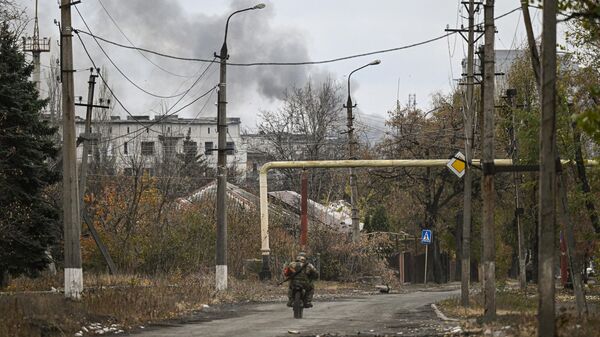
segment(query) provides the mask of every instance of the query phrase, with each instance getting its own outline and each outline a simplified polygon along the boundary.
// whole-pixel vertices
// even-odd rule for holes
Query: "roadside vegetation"
[[[461,258],[463,181],[444,168],[357,169],[359,192],[358,205],[365,232],[360,241],[351,243],[347,235],[318,224],[311,226],[307,247],[299,247],[299,223],[280,214],[271,214],[270,233],[272,283],[262,283],[257,280],[260,262],[259,212],[257,203],[228,199],[228,264],[231,289],[216,294],[213,290],[216,228],[215,194],[208,193],[191,201],[189,195],[214,181],[215,173],[206,163],[206,158],[187,134],[183,152],[150,159],[132,153],[127,174],[109,157],[109,142],[100,142],[93,150],[84,196],[81,242],[85,289],[81,302],[66,301],[62,294],[63,233],[59,218],[62,206],[57,128],[41,116],[44,109],[60,111],[60,92],[55,85],[49,98],[42,100],[29,79],[32,69],[17,44],[27,20],[13,0],[0,1],[0,173],[0,336],[59,336],[75,333],[94,323],[113,324],[125,330],[155,322],[176,319],[215,304],[283,299],[286,289],[273,283],[282,279],[279,271],[303,249],[320,271],[322,282],[316,288],[332,294],[347,293],[363,277],[375,278],[393,286],[397,278],[388,266],[388,257],[402,250],[419,256],[423,250],[414,240],[425,227],[434,231],[430,254],[432,282],[441,283],[459,279]],[[561,56],[558,83],[557,136],[560,155],[581,165],[564,167],[569,213],[575,228],[574,273],[582,273],[600,254],[597,240],[600,226],[596,203],[600,196],[600,169],[584,167],[583,160],[598,157],[600,140],[600,61],[597,4],[585,15],[572,18],[569,39],[577,52]],[[522,227],[527,275],[533,284],[538,281],[538,177],[536,173],[498,174],[496,182],[496,259],[498,322],[488,326],[476,320],[482,315],[481,295],[475,295],[469,309],[460,309],[455,299],[441,304],[448,315],[465,319],[465,328],[480,331],[508,327],[505,332],[529,337],[535,327],[536,299],[504,285],[519,274],[517,228]],[[270,160],[314,160],[347,158],[345,139],[338,137],[344,132],[343,87],[329,78],[286,90],[280,109],[260,112],[257,128],[269,142],[264,156]],[[445,159],[464,149],[463,93],[459,88],[451,93],[433,93],[431,110],[398,102],[388,113],[385,130],[356,120],[359,159]],[[532,165],[539,161],[539,120],[540,104],[527,52],[517,58],[505,79],[508,88],[517,90],[513,102],[497,99],[496,158],[511,158],[518,146],[519,164]],[[309,172],[309,198],[325,205],[337,200],[350,200],[347,170],[316,170]],[[586,289],[591,316],[579,319],[573,316],[571,295],[565,291],[557,297],[563,308],[558,322],[563,336],[594,335],[598,330],[598,288]],[[473,218],[471,252],[474,278],[481,254],[481,217],[477,210]],[[270,187],[299,192],[298,170],[280,170]],[[231,170],[229,181],[257,195],[257,182]],[[473,171],[473,210],[481,209],[481,171]],[[96,239],[103,242],[117,270],[108,276],[106,259],[97,248]],[[107,135],[112,110],[108,109],[100,115],[97,128]],[[573,1],[563,1],[569,10],[582,9]],[[474,159],[481,156],[479,139],[475,140]],[[102,98],[111,98],[106,87],[99,88]],[[383,135],[379,140],[368,139],[373,132]],[[536,294],[531,285],[526,294]],[[398,237],[405,237],[407,242],[398,243]],[[556,227],[565,228],[562,218]],[[49,265],[59,270],[54,275]]]
[[[494,322],[486,322],[482,321],[484,307],[483,294],[479,291],[474,293],[467,308],[461,306],[460,298],[453,298],[438,303],[439,307],[445,315],[452,319],[459,319],[464,334],[477,336],[484,335],[490,335],[506,337],[518,337],[535,336],[537,332],[537,312],[538,298],[536,285],[529,285],[526,292],[519,290],[516,283],[510,281],[510,284],[497,290],[496,296],[497,318]],[[589,312],[588,316],[578,317],[574,303],[575,301],[572,290],[564,289],[557,290],[556,298],[557,302],[557,326],[558,336],[573,337],[595,336],[600,328],[600,287],[594,285],[586,288],[586,301]]]

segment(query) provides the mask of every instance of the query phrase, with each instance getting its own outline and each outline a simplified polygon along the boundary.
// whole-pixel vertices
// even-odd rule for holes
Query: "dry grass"
[[[448,299],[439,303],[440,308],[447,316],[461,319],[462,328],[470,335],[482,335],[486,330],[495,331],[502,331],[502,336],[535,336],[537,332],[537,307],[538,303],[537,290],[534,285],[530,285],[526,294],[517,290],[505,289],[496,293],[497,320],[490,323],[485,323],[480,319],[483,315],[483,298],[481,293],[474,294],[471,299],[469,308],[462,308],[459,298]],[[556,321],[558,336],[573,337],[596,336],[600,330],[600,313],[597,309],[600,303],[598,289],[589,289],[586,296],[590,314],[584,318],[577,317],[574,304],[574,297],[570,291],[558,290],[556,296],[558,313]]]
[[[89,279],[81,301],[70,301],[65,299],[62,293],[43,293],[31,292],[8,294],[0,296],[0,336],[54,336],[71,335],[87,324],[97,322],[108,324],[116,323],[125,328],[154,321],[171,319],[188,311],[201,308],[202,304],[210,303],[212,299],[212,282],[210,277],[189,276],[184,278],[169,278],[154,280],[138,277],[99,277]],[[27,288],[37,290],[42,287],[36,281],[47,285],[47,280],[36,280]],[[19,280],[14,288],[22,287],[23,283]]]
[[[257,280],[238,280],[233,278],[229,279],[229,288],[226,292],[214,293],[214,276],[210,274],[181,276],[176,274],[156,279],[132,275],[121,275],[117,276],[88,274],[85,278],[86,289],[80,301],[66,300],[61,292],[36,292],[61,287],[61,276],[46,276],[33,280],[21,278],[12,281],[9,288],[13,293],[0,294],[0,336],[48,336],[72,336],[84,326],[97,322],[104,325],[117,324],[126,330],[130,328],[155,322],[177,319],[197,310],[202,310],[203,304],[274,301],[285,299],[287,291],[287,284],[277,285],[274,281],[265,283]],[[318,297],[337,296],[351,294],[359,290],[373,290],[372,285],[320,281],[315,284]]]

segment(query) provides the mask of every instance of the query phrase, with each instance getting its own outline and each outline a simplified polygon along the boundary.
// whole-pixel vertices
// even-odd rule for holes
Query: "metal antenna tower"
[[[39,93],[41,88],[40,77],[40,59],[41,53],[50,51],[50,39],[46,37],[40,39],[39,35],[38,12],[38,0],[36,0],[35,12],[34,27],[33,37],[22,37],[23,51],[26,52],[31,52],[33,57],[34,71],[33,69],[32,80],[34,82]]]

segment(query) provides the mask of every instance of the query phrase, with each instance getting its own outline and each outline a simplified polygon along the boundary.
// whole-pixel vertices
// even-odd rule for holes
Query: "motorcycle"
[[[303,310],[305,306],[306,291],[303,286],[298,285],[294,285],[292,289],[292,293],[293,303],[292,307],[293,309],[294,318],[299,319],[301,319],[303,314]]]

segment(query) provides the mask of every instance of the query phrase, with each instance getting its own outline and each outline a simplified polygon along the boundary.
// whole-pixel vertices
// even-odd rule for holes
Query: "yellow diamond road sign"
[[[464,155],[459,151],[454,156],[447,164],[447,167],[455,174],[460,178],[464,175],[466,166],[465,159]]]

